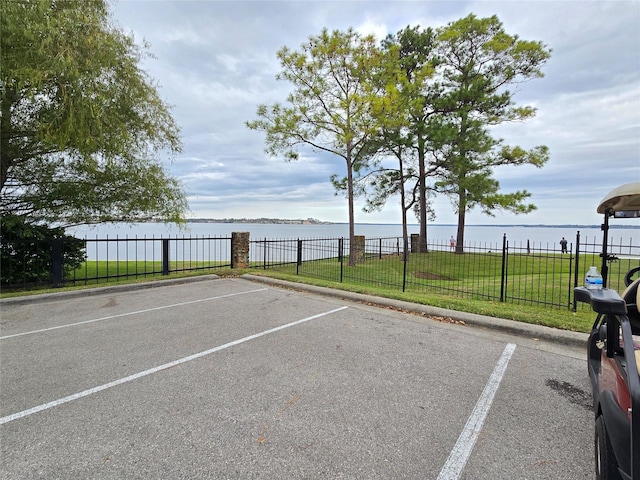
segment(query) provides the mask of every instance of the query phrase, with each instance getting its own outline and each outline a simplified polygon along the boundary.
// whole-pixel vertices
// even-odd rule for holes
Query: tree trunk
[[[347,148],[347,154],[346,158],[347,168],[348,202],[349,230],[349,249],[348,266],[356,266],[355,224],[354,201],[353,174],[353,165],[351,159],[351,148]]]
[[[427,252],[427,210],[426,187],[426,176],[425,153],[425,142],[421,134],[420,136],[419,134],[418,143],[419,182],[419,200],[420,226],[418,251],[422,253]]]
[[[403,165],[400,161],[400,170],[401,174],[400,181],[401,209],[402,213],[402,221],[403,243],[404,252],[403,255],[403,260],[406,261],[408,256],[407,248],[405,248],[408,244],[408,235],[407,214],[407,210],[405,200],[404,180],[403,169]]]
[[[466,192],[463,188],[459,193],[458,217],[457,234],[456,239],[455,254],[464,254],[464,232],[465,228],[466,206]]]
[[[460,162],[458,173],[458,221],[455,254],[464,254],[464,233],[467,207],[466,176],[467,169],[465,164],[466,162],[466,147],[464,143],[466,140],[466,136],[468,116],[468,112],[463,110],[461,116],[460,133],[459,138],[462,139],[462,147],[459,152],[458,162]]]

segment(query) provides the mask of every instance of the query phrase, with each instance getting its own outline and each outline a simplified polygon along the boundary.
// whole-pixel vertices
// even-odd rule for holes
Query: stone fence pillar
[[[411,234],[410,237],[410,249],[411,253],[415,253],[419,252],[419,234]]]
[[[232,232],[231,249],[231,268],[248,268],[249,264],[249,256],[250,232]]]

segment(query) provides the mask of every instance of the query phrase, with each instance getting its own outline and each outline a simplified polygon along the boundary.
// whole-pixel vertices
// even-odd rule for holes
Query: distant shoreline
[[[348,222],[338,222],[322,221],[314,218],[302,219],[257,218],[253,219],[243,218],[225,218],[221,219],[207,218],[195,218],[187,220],[187,223],[249,224],[297,225],[346,225]],[[600,224],[589,225],[585,224],[479,224],[467,224],[466,227],[486,227],[490,228],[501,227],[507,227],[512,228],[516,227],[529,228],[551,228],[576,229],[585,228],[596,229],[600,228]],[[610,223],[609,229],[638,229],[637,225],[629,225]],[[457,227],[457,224],[449,224],[429,223],[426,228],[430,226],[447,227]],[[401,225],[394,223],[378,223],[356,222],[359,225]],[[409,226],[415,227],[420,224],[409,224]],[[150,223],[156,222],[152,219]]]
[[[186,220],[189,223],[237,223],[260,224],[276,224],[313,225],[327,225],[336,224],[333,222],[327,222],[318,220],[313,218],[303,219],[290,219],[268,218],[258,218],[254,219],[242,218],[225,218],[221,219],[205,218],[195,218]]]

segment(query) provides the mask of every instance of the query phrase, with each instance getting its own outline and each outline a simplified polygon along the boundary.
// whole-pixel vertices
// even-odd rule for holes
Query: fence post
[[[231,249],[231,268],[247,268],[249,261],[249,250],[250,232],[232,232]]]
[[[404,236],[403,237],[403,260],[406,264],[407,258],[408,260],[409,252],[408,250],[409,246],[409,242],[408,237]]]
[[[501,274],[500,297],[500,302],[505,302],[506,275],[506,269],[507,259],[508,245],[506,233],[503,236],[502,259]]]
[[[162,239],[162,275],[169,275],[169,250],[170,252],[169,245],[169,239]]]
[[[569,244],[569,275],[567,303],[567,308],[570,309],[572,308],[572,300],[571,296],[573,289],[571,283],[571,277],[574,272],[573,267],[574,269],[573,254],[573,244]],[[578,305],[574,305],[574,313],[576,310]]]
[[[607,252],[607,256],[609,253],[608,243],[609,229],[609,216],[608,211],[604,216],[604,223],[601,225],[601,229],[604,233],[602,239],[601,252]],[[601,255],[602,259],[601,264],[601,274],[603,278],[603,288],[607,288],[608,278],[608,259],[606,255]]]
[[[340,266],[340,276],[339,281],[342,282],[343,280],[343,269],[344,257],[343,253],[344,247],[344,239],[342,236],[338,241],[338,255]]]
[[[62,286],[63,280],[63,253],[64,249],[63,244],[63,238],[54,238],[52,241],[52,252],[51,283],[54,288],[58,288]]]
[[[268,254],[267,245],[267,239],[265,236],[263,246],[263,270],[266,270],[267,264],[267,252]]]
[[[404,235],[403,240],[404,245],[403,246],[404,250],[403,255],[403,278],[402,291],[405,292],[406,286],[407,270],[408,256],[409,258],[408,251],[408,245],[409,247],[408,238]]]
[[[579,270],[579,266],[580,244],[580,231],[578,230],[576,234],[576,248],[575,261],[574,284],[574,288],[578,286]],[[574,294],[573,303],[573,311],[575,312],[577,309],[577,301]]]
[[[297,241],[297,267],[301,266],[302,264],[302,258],[303,242],[300,238]],[[297,275],[298,273],[298,268],[296,271]]]

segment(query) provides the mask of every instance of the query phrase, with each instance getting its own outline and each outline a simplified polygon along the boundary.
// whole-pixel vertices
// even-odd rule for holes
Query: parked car
[[[597,212],[604,215],[602,258],[602,286],[579,287],[574,290],[576,300],[589,303],[597,315],[588,341],[588,372],[591,380],[593,393],[595,470],[597,480],[640,480],[640,314],[637,307],[640,302],[640,278],[636,278],[640,271],[640,266],[632,268],[625,275],[626,288],[621,294],[607,287],[608,264],[618,258],[607,251],[607,239],[610,218],[637,218],[640,222],[640,182],[620,186],[612,191],[600,202]]]

